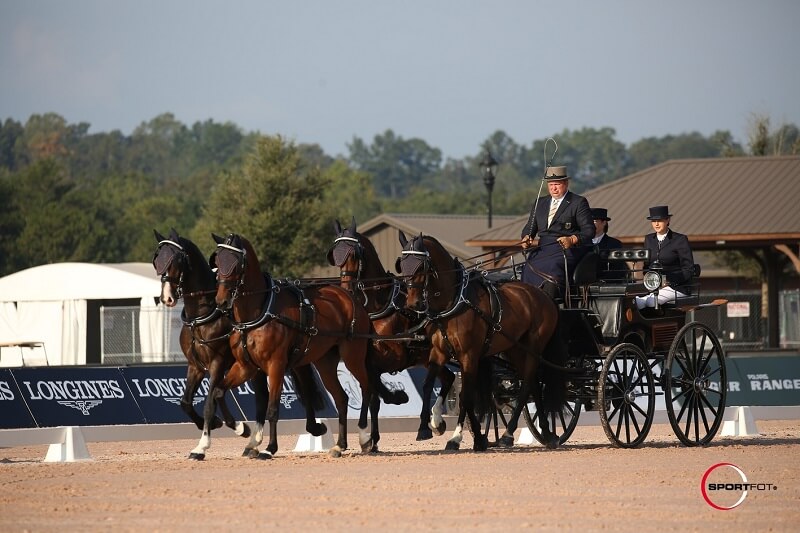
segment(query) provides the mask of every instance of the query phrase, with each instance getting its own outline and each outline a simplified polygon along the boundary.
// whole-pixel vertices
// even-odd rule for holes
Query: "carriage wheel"
[[[651,427],[654,416],[655,404],[655,380],[644,352],[634,344],[623,343],[614,347],[604,360],[598,383],[598,401],[601,424],[609,440],[616,446],[627,448],[637,447],[643,443]]]
[[[574,431],[577,425],[580,413],[581,405],[581,401],[573,398],[568,398],[564,403],[559,414],[551,414],[549,424],[556,429],[556,433],[559,437],[559,444],[564,444],[570,437]],[[523,411],[523,415],[527,425],[536,440],[541,444],[546,445],[540,431],[535,404],[531,402],[524,406]]]
[[[697,322],[691,322],[679,330],[670,348],[665,362],[664,379],[664,389],[666,406],[670,423],[678,439],[687,446],[700,446],[709,443],[715,436],[722,422],[726,401],[727,382],[724,352],[715,334],[706,326]]]

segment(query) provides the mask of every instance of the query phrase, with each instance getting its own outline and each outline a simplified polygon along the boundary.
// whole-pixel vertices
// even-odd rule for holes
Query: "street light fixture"
[[[487,150],[481,162],[481,167],[483,176],[483,180],[488,193],[488,228],[492,228],[492,193],[495,182],[495,168],[499,163],[492,157],[491,153]]]

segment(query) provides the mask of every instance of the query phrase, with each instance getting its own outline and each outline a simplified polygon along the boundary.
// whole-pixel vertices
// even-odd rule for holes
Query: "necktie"
[[[549,209],[548,220],[548,227],[550,226],[558,208],[558,204],[555,200],[551,200],[550,211]]]

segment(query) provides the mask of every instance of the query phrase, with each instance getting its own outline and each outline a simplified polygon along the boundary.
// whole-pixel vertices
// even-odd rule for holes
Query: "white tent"
[[[22,354],[25,349],[37,351],[38,361],[52,365],[86,364],[87,300],[139,299],[142,307],[153,307],[160,293],[160,282],[151,263],[94,264],[86,263],[59,263],[38,266],[0,278],[0,347],[4,347],[0,357],[0,366],[18,366],[27,361]],[[151,339],[160,340],[161,334],[151,334],[151,324],[140,323],[141,342],[151,350]]]

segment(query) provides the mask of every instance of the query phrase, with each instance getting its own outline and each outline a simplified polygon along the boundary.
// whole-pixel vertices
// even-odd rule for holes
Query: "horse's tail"
[[[543,389],[544,410],[548,413],[559,413],[567,399],[567,390],[568,374],[559,368],[564,368],[569,357],[568,347],[562,332],[561,317],[559,312],[559,319],[553,332],[545,347],[543,355],[544,359],[550,363],[540,365],[540,376]]]
[[[493,369],[490,357],[481,357],[478,362],[476,387],[475,396],[475,413],[479,420],[483,420],[486,415],[491,412],[493,405],[492,393],[493,379]]]
[[[307,410],[310,405],[315,411],[322,411],[325,407],[325,402],[323,396],[313,372],[311,365],[303,365],[303,366],[292,368],[290,372],[293,381],[296,385],[298,394],[302,404]]]

